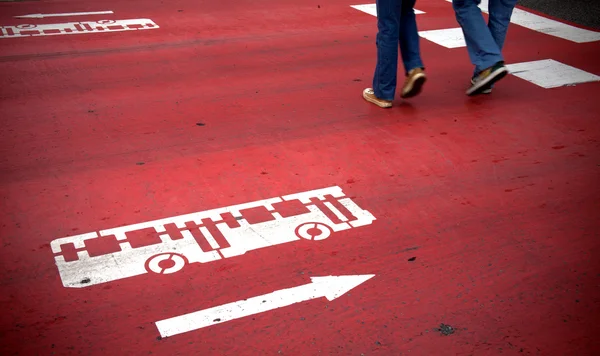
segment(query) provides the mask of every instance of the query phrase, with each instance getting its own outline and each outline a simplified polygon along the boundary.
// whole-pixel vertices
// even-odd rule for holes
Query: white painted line
[[[325,195],[331,195],[336,198],[340,198],[344,196],[344,194],[341,188],[336,186],[337,187],[331,187],[323,189],[306,192],[298,193],[287,195],[282,197],[284,201],[298,200],[304,204],[309,204],[311,198],[317,198],[320,200],[325,200]]]
[[[169,274],[174,273],[180,270],[185,264],[185,260],[181,256],[173,254],[162,254],[148,263],[148,268],[154,272],[160,274]],[[159,264],[165,261],[170,261],[172,262],[170,267],[163,267]]]
[[[19,16],[15,16],[15,18],[33,18],[37,19],[51,17],[56,17],[79,16],[96,15],[107,14],[113,14],[113,11],[97,11],[95,12],[83,12],[65,13],[43,14],[31,14]]]
[[[324,204],[336,215],[336,217],[342,221],[346,221],[348,220],[333,204],[329,202],[325,202]]]
[[[377,16],[376,5],[375,3],[371,4],[353,5],[350,6],[355,9],[366,13],[376,17]],[[425,12],[415,9],[414,10],[415,14],[424,14]]]
[[[214,307],[159,321],[155,323],[161,337],[168,337],[219,324],[229,321],[261,313],[314,299],[324,297],[331,301],[339,297],[375,276],[371,274],[366,275],[331,276],[321,277],[311,277],[311,283],[291,288],[275,291],[271,293],[236,302]]]
[[[448,48],[452,48],[465,47],[466,45],[461,27],[458,28],[454,28],[435,30],[423,31],[419,31],[419,36],[444,47]]]
[[[520,9],[514,9],[511,22],[524,27],[549,35],[557,37],[578,43],[594,42],[600,40],[600,32],[596,32],[585,29],[578,28],[570,25],[536,15]]]
[[[511,23],[542,33],[578,43],[582,43],[598,41],[600,40],[600,32],[591,31],[586,29],[583,29],[550,19],[516,8],[515,7],[511,19]],[[482,11],[489,14],[488,7],[489,0],[482,0],[480,6],[479,6]],[[445,0],[449,2],[453,0]]]
[[[220,246],[206,227],[202,226],[200,229],[201,233],[204,235],[205,239],[209,242],[210,246],[214,249],[218,249]]]
[[[91,239],[95,239],[99,237],[97,233],[95,232],[90,232],[92,233],[87,233],[75,236],[68,238],[69,243],[72,243],[74,248],[76,249],[80,249],[85,248],[85,241]],[[51,244],[51,248],[53,253],[55,254],[60,253],[62,252],[61,248],[61,244]]]
[[[188,264],[197,263],[206,263],[243,255],[250,251],[303,240],[312,242],[326,239],[335,233],[356,227],[369,225],[376,219],[370,212],[361,208],[346,196],[339,186],[330,187],[298,193],[188,214],[112,228],[80,235],[58,238],[50,243],[62,282],[64,287],[81,288],[149,273],[167,274],[179,271]],[[311,199],[325,200],[325,196],[333,196],[357,218],[350,222],[331,204],[330,209],[344,222],[340,223],[333,222],[326,213],[311,203]],[[115,239],[120,247],[119,251],[103,254],[88,253],[88,239]],[[307,211],[295,215],[284,217],[272,206],[276,203],[286,204],[287,200],[303,203]],[[275,219],[251,224],[244,216],[245,209],[264,207]],[[157,243],[150,245],[133,248],[128,239],[139,230],[145,230],[146,234],[155,234]],[[213,250],[205,252],[185,223],[194,221]],[[233,213],[239,226],[229,227],[221,214]],[[211,233],[202,223],[202,219],[211,219],[217,228],[219,235],[215,231]],[[221,248],[218,243],[219,238],[223,238],[227,243],[227,247]],[[169,260],[178,262],[173,267],[165,265]],[[77,250],[77,260],[73,256],[73,247]]]
[[[554,88],[569,85],[600,81],[600,77],[576,68],[551,59],[542,60],[506,65],[511,74],[525,80],[544,88]]]
[[[368,211],[360,209],[358,205],[353,201],[349,198],[345,198],[338,200],[353,216],[358,219],[348,223],[354,228],[365,226],[371,223],[367,223],[370,214]]]
[[[81,22],[74,22],[36,25],[34,24],[22,24],[14,26],[4,26],[0,27],[0,38],[30,37],[60,35],[99,33],[139,30],[157,29],[160,27],[150,19],[129,19],[125,20],[105,20]]]

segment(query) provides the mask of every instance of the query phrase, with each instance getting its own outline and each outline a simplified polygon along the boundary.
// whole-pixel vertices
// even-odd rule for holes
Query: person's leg
[[[503,60],[500,50],[492,36],[479,7],[480,0],[453,0],[453,6],[457,21],[461,27],[463,32],[469,56],[478,73],[490,67],[496,63]]]
[[[406,77],[402,90],[401,97],[406,98],[412,97],[418,95],[421,91],[422,87],[426,80],[423,63],[420,53],[420,36],[419,38],[414,6],[417,0],[401,0],[401,9],[399,29],[399,45]]]
[[[513,11],[518,0],[490,0],[488,6],[489,18],[488,27],[500,51],[502,51]]]
[[[489,0],[488,7],[489,18],[488,27],[500,51],[502,52],[508,28],[514,7],[516,6],[517,0]],[[492,92],[493,84],[481,92],[485,94],[489,94]],[[473,76],[474,77],[479,73],[475,72]]]
[[[377,10],[377,17],[378,31],[376,39],[377,49],[377,62],[373,79],[373,89],[366,89],[363,93],[365,99],[383,107],[389,107],[394,98],[397,84],[398,55],[400,8],[400,4],[401,0],[377,0],[376,4]],[[382,101],[382,106],[374,100]]]
[[[475,75],[472,81],[472,85],[467,91],[467,95],[471,95],[478,94],[488,89],[495,82],[505,76],[507,71],[503,64],[503,58],[501,52],[492,35],[478,6],[481,0],[453,0],[453,7],[455,11],[457,21],[461,27],[464,35],[468,53],[472,63],[475,67]]]
[[[414,6],[417,0],[401,0],[401,7],[399,27],[399,45],[405,71],[405,74],[416,68],[423,68],[423,64],[420,53],[420,39],[417,26],[416,17],[414,10]]]

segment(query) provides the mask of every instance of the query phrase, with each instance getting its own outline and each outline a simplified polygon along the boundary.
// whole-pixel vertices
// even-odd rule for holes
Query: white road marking
[[[152,221],[139,223],[75,236],[59,238],[50,243],[62,282],[65,287],[81,288],[148,273],[167,274],[159,263],[168,259],[177,262],[175,267],[169,267],[169,273],[174,273],[190,263],[205,263],[242,255],[249,251],[301,240],[317,241],[324,240],[334,233],[370,224],[376,219],[370,212],[361,208],[345,195],[339,186],[325,188],[204,211]],[[87,251],[88,240],[112,238],[120,245],[120,251],[94,256]],[[157,240],[155,244],[133,248],[128,239],[135,231],[153,229]],[[283,204],[287,201],[297,201],[304,205],[306,211],[284,218],[272,205],[278,203]],[[246,209],[264,207],[273,217],[268,221],[250,224],[242,213]],[[326,203],[322,210],[312,203],[311,199],[325,200],[328,195],[339,201],[353,216],[345,216],[333,205]],[[211,219],[221,236],[214,236],[202,223],[203,219]],[[230,213],[237,219],[238,227],[229,227],[221,214]],[[192,221],[203,235],[195,237],[185,223]],[[325,212],[329,210],[343,221],[339,224],[332,221]],[[207,241],[211,248],[203,250],[196,238],[203,238]],[[65,256],[66,244],[76,251],[77,259],[73,250],[70,257]],[[228,246],[219,246],[218,238],[224,239]],[[174,225],[172,230],[167,228],[170,224]]]
[[[554,88],[568,85],[572,85],[591,82],[600,81],[600,77],[596,75],[576,68],[551,59],[542,60],[506,65],[511,74],[544,88]]]
[[[201,228],[200,226],[200,230],[203,235],[213,249],[218,249],[220,246],[206,227],[202,226]]]
[[[348,220],[333,204],[329,202],[325,202],[324,204],[336,215],[336,217],[342,221],[346,221]]]
[[[557,21],[534,14],[521,9],[515,8],[511,18],[511,23],[542,33],[574,42],[581,43],[600,41],[600,32],[591,31],[573,26]],[[482,0],[479,7],[485,13],[489,13],[488,0]],[[451,3],[453,0],[445,0]]]
[[[312,240],[317,241],[323,240],[327,238],[331,235],[331,229],[327,225],[320,223],[308,222],[303,224],[298,227],[296,232],[298,236],[308,240]],[[316,229],[319,233],[314,234]],[[311,231],[311,233],[308,232]]]
[[[348,223],[354,228],[365,226],[372,223],[368,220],[374,219],[370,212],[362,209],[353,201],[349,198],[343,198],[338,200],[353,216],[357,218],[357,220],[351,221]]]
[[[157,29],[160,27],[150,19],[128,19],[126,20],[105,20],[81,22],[58,23],[52,24],[42,24],[38,25],[32,24],[24,24],[13,26],[4,26],[0,27],[0,38],[32,37],[41,36],[99,33],[139,30]]]
[[[350,6],[355,9],[366,13],[376,17],[377,16],[376,5],[375,3],[371,4],[353,5]],[[415,14],[424,14],[425,12],[415,9],[414,10]]]
[[[324,297],[331,301],[339,297],[373,277],[373,274],[365,275],[332,276],[320,277],[311,277],[311,283],[291,288],[275,291],[271,293],[239,301],[162,320],[155,323],[161,337],[168,337],[219,324],[229,321],[261,313],[314,299]]]
[[[81,12],[67,13],[39,14],[31,14],[19,16],[15,16],[15,18],[32,18],[37,19],[51,17],[57,17],[80,16],[97,15],[106,14],[112,14],[115,12],[111,11],[97,11],[93,12]]]
[[[419,31],[419,36],[444,47],[449,48],[457,48],[466,46],[462,29],[459,26],[458,28],[454,28],[435,30],[423,31]]]
[[[541,16],[516,8],[515,7],[511,19],[511,23],[542,33],[578,43],[594,42],[600,40],[600,32],[583,29]],[[462,32],[457,33],[453,27],[449,29],[444,29],[418,32],[422,37],[448,48],[457,48],[466,46]],[[373,16],[377,16],[376,9],[376,4],[364,4],[360,5],[351,5],[352,8],[364,12]],[[488,8],[489,0],[482,0],[479,6],[483,13],[489,13]],[[424,14],[425,12],[415,9],[415,14]],[[453,0],[445,0],[451,3]]]
[[[185,265],[185,261],[183,257],[176,254],[167,253],[156,256],[149,261],[148,262],[148,268],[154,272],[160,274],[169,274],[177,272],[182,269]],[[171,261],[171,266],[165,267],[161,267],[160,263],[165,261]]]

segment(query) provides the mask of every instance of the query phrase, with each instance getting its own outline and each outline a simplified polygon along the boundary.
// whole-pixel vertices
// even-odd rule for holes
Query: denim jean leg
[[[377,18],[378,30],[376,42],[377,42],[377,63],[373,80],[373,87],[376,97],[385,100],[394,100],[397,82],[398,57],[399,45],[399,34],[400,0],[377,0],[376,4],[377,10]]]
[[[489,0],[489,20],[488,27],[499,49],[502,51],[513,11],[515,6],[516,6],[517,0]]]
[[[478,73],[504,59],[492,35],[478,6],[477,5],[481,2],[477,0],[453,0],[453,5],[457,20],[461,27],[464,35],[468,53],[472,63],[475,65],[475,72]]]
[[[422,68],[424,67],[420,53],[420,38],[418,34],[418,30],[414,8],[416,0],[402,0],[401,9],[399,34],[400,50],[406,75],[411,70],[415,68]]]

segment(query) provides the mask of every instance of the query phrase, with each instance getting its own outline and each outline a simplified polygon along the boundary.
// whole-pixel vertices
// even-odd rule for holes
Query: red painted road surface
[[[426,40],[420,41],[429,78],[422,95],[384,111],[361,100],[361,90],[370,84],[375,62],[376,18],[351,8],[350,0],[101,1],[62,1],[0,3],[1,26],[115,19],[152,19],[160,29],[106,33],[0,39],[1,195],[0,353],[4,355],[405,355],[590,355],[599,353],[600,279],[600,82],[545,89],[512,75],[500,82],[490,96],[470,98],[464,94],[472,69],[465,48],[448,49]],[[332,186],[340,186],[348,197],[377,218],[371,225],[339,232],[322,241],[302,241],[251,251],[241,256],[203,264],[195,263],[172,275],[147,274],[82,288],[64,288],[49,243],[58,238]],[[334,301],[321,298],[166,338],[159,338],[156,321],[305,284],[314,276],[376,274],[370,279]],[[550,58],[600,75],[600,43],[575,43],[512,25],[504,54],[509,64]],[[457,27],[450,4],[441,0],[418,1],[420,30]],[[16,20],[19,14],[114,10],[114,15]],[[442,323],[455,328],[449,336],[437,330]]]

